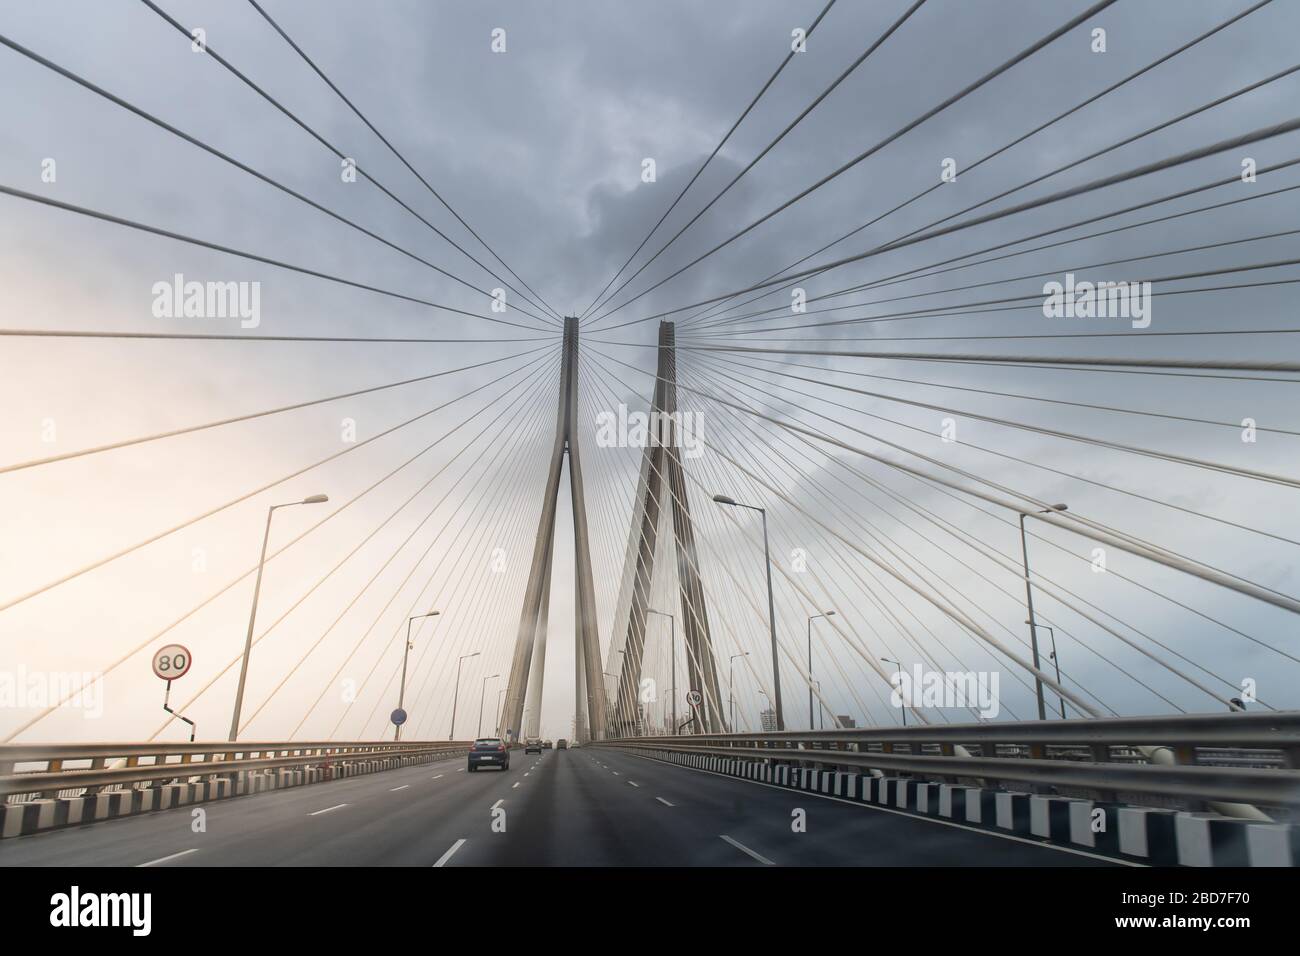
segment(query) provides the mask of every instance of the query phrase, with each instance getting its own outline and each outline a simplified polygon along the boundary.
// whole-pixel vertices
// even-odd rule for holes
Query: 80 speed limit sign
[[[154,654],[152,661],[152,668],[155,675],[160,678],[168,681],[176,679],[184,675],[190,668],[192,661],[190,653],[184,646],[177,644],[166,645]]]

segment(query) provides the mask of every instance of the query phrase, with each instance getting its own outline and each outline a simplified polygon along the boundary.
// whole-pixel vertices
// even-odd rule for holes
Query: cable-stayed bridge
[[[1282,2],[1228,3],[1159,22],[1124,0],[1042,4],[969,63],[930,75],[923,57],[953,31],[939,1],[811,5],[778,56],[747,57],[758,79],[681,169],[641,162],[631,229],[566,275],[562,239],[514,231],[486,213],[499,180],[446,170],[323,42],[317,20],[253,0],[200,29],[165,3],[142,0],[130,14],[180,73],[285,139],[246,141],[69,47],[48,22],[0,21],[3,66],[61,110],[175,153],[168,170],[221,178],[218,207],[251,193],[266,211],[239,225],[117,195],[77,176],[77,151],[2,167],[5,216],[35,237],[11,277],[21,303],[61,291],[76,263],[53,262],[51,237],[101,251],[105,273],[151,277],[148,315],[110,304],[75,321],[11,307],[1,328],[25,425],[1,466],[12,546],[1,594],[0,862],[142,864],[889,864],[908,863],[1294,865],[1300,850],[1300,701],[1295,694],[1297,382],[1296,65],[1271,39],[1294,21]],[[476,739],[499,738],[510,769],[477,773],[465,762]],[[61,391],[107,373],[121,395],[70,402]],[[854,107],[884,76],[899,87],[868,121]],[[195,807],[210,813],[223,838],[175,832]],[[483,56],[515,55],[489,30]],[[812,830],[791,829],[793,811],[817,816]],[[173,408],[157,397],[190,380]],[[1140,27],[1142,44],[1107,47]]]

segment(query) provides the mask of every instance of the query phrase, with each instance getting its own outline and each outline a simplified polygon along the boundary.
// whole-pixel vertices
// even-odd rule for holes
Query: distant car
[[[544,743],[544,748],[548,750],[553,749],[553,742],[550,740],[546,740]]]
[[[525,742],[524,752],[541,754],[543,748],[542,741],[538,738],[527,738]]]
[[[481,738],[474,741],[468,756],[468,771],[473,772],[482,766],[497,766],[504,770],[509,770],[509,751],[504,741],[500,738]]]
[[[556,741],[555,748],[557,750],[565,750],[567,747],[567,741],[562,738]]]

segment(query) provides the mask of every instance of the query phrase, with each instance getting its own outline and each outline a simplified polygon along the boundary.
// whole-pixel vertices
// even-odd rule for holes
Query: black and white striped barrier
[[[158,784],[145,788],[106,791],[79,797],[31,800],[27,803],[0,803],[0,838],[9,838],[61,827],[82,825],[114,818],[169,809],[237,796],[312,784],[359,774],[377,772],[462,756],[459,752],[347,762],[336,765],[262,771],[239,771],[233,781],[226,777],[201,781]]]
[[[1260,823],[1210,814],[1131,806],[1062,796],[998,790],[849,771],[838,771],[671,752],[636,749],[629,751],[646,757],[774,785],[957,822],[1151,865],[1300,867],[1300,824]]]

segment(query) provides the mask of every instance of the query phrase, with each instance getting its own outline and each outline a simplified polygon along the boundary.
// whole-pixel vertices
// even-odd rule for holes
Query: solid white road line
[[[657,800],[666,806],[671,807],[676,806],[670,802],[662,797],[656,797]]]
[[[402,790],[409,788],[409,785],[403,785],[395,788],[390,788],[390,792],[394,792]]]
[[[192,848],[150,861],[138,865],[138,867],[148,867],[167,862],[174,859],[198,852],[198,848]]]
[[[435,867],[443,867],[456,852],[465,844],[466,840],[462,838],[456,841],[433,865]]]
[[[729,836],[720,834],[720,838],[729,844],[740,850],[755,860],[765,865],[775,865],[772,861],[755,852]]]
[[[318,815],[330,812],[337,809],[347,806],[349,804],[343,803],[310,813],[308,815]]]

